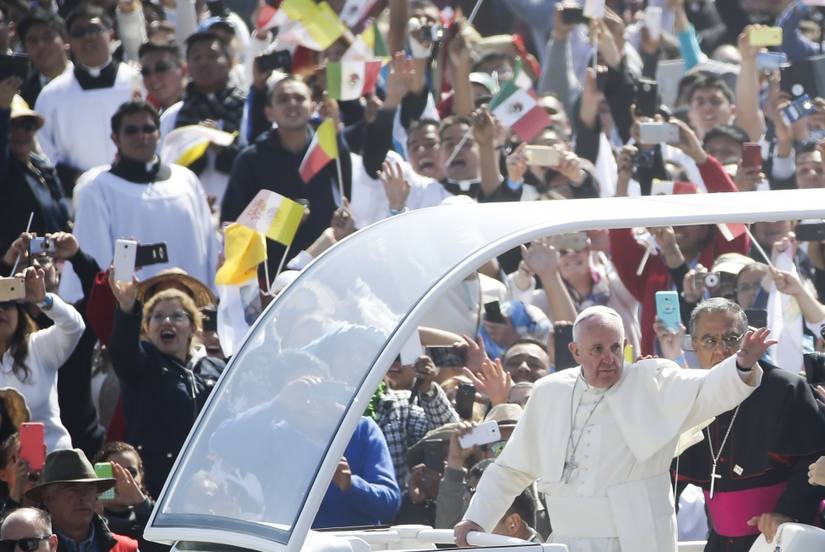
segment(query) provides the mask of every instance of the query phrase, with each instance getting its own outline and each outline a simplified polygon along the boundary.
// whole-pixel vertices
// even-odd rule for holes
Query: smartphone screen
[[[466,355],[464,351],[453,346],[431,346],[425,348],[425,354],[432,359],[435,365],[439,367],[463,367],[466,363]]]
[[[485,319],[490,322],[497,323],[505,323],[506,321],[501,311],[500,304],[497,300],[492,302],[486,303],[484,305],[485,315]]]
[[[554,360],[555,370],[557,371],[575,367],[577,363],[569,349],[568,345],[573,342],[572,325],[568,324],[560,324],[554,326],[554,342],[555,356]]]
[[[658,318],[661,319],[667,329],[673,332],[678,332],[681,324],[680,306],[677,291],[658,291],[655,295]]]
[[[742,166],[748,168],[757,167],[762,168],[762,157],[760,144],[756,143],[744,143],[743,145]]]
[[[636,108],[639,115],[652,118],[656,115],[658,104],[658,86],[656,82],[648,79],[640,79],[636,97]]]
[[[43,423],[39,422],[27,422],[21,424],[19,428],[20,444],[20,457],[28,462],[32,470],[38,471],[43,468],[45,461],[45,427]]]
[[[473,414],[473,408],[476,392],[475,386],[472,384],[462,383],[459,386],[456,396],[456,403],[455,407],[456,411],[462,419],[467,420],[471,419]]]

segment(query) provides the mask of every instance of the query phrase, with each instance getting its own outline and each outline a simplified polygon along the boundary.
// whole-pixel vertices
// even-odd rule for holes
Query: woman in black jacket
[[[117,304],[110,348],[114,370],[120,381],[126,425],[126,440],[138,450],[145,464],[146,486],[151,496],[158,496],[187,435],[224,367],[223,361],[211,357],[193,358],[191,353],[193,337],[201,327],[201,315],[190,297],[178,289],[166,289],[152,296],[142,308],[137,300],[137,278],[130,282],[117,282],[110,272],[110,285]]]

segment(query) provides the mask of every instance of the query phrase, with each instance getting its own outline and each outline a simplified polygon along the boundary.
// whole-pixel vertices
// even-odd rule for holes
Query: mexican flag
[[[551,123],[549,116],[545,110],[538,106],[534,93],[518,86],[514,80],[505,82],[499,91],[491,100],[489,106],[492,113],[505,127],[510,127],[514,133],[526,142],[538,135],[543,129]]]
[[[326,77],[327,90],[330,97],[337,100],[354,100],[375,91],[376,83],[382,64],[380,60],[354,61],[332,62],[327,64]]]
[[[319,125],[299,168],[299,174],[304,182],[308,183],[331,161],[338,158],[337,131],[335,124],[332,119],[326,119]]]

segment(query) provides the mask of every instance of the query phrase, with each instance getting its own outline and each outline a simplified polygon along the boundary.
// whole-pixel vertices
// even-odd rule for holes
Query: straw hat
[[[185,289],[188,294],[193,300],[198,308],[216,304],[216,298],[210,289],[203,283],[190,275],[180,268],[173,268],[164,270],[140,283],[138,287],[137,300],[145,304],[148,299],[157,292],[160,286],[171,287],[181,287]]]
[[[46,458],[39,483],[26,492],[25,496],[35,502],[41,502],[43,491],[48,487],[55,484],[66,483],[80,484],[85,483],[95,483],[99,494],[114,487],[116,482],[115,478],[99,478],[95,472],[92,465],[81,449],[66,449],[52,452]]]
[[[30,108],[30,107],[24,99],[18,95],[15,95],[12,100],[11,107],[11,112],[10,116],[12,120],[22,118],[31,118],[35,120],[38,130],[44,125],[44,118],[38,113]]]

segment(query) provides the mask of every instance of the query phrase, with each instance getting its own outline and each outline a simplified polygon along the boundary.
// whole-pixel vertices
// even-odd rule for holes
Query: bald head
[[[57,552],[57,536],[53,534],[50,515],[42,510],[34,508],[21,508],[14,511],[7,516],[0,527],[0,540],[8,540],[37,539],[37,548],[32,552]]]
[[[619,330],[623,339],[624,335],[624,329],[623,322],[620,315],[614,309],[603,306],[592,306],[581,311],[574,321],[572,333],[574,342],[579,343],[581,339],[583,326],[593,323],[606,325],[614,327]]]

